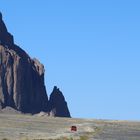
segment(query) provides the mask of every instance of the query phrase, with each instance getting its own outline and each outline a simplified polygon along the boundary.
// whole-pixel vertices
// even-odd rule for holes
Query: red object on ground
[[[77,127],[75,126],[71,126],[71,131],[77,132],[75,131],[77,131]]]

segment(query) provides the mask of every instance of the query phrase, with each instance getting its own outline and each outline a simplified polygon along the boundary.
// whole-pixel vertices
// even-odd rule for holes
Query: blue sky
[[[107,0],[39,0],[22,1],[16,0],[9,1],[7,0],[1,0],[0,9],[2,11],[8,30],[15,36],[15,43],[19,45],[31,55],[29,56],[38,58],[45,66],[46,71],[45,75],[45,79],[48,95],[51,93],[54,85],[56,85],[61,89],[65,96],[72,116],[75,117],[103,119],[117,119],[140,120],[140,60],[140,0],[116,0],[118,1]]]

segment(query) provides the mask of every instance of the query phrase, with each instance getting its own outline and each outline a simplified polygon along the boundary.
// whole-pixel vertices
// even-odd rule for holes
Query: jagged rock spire
[[[70,114],[67,104],[67,102],[66,102],[64,97],[62,93],[59,89],[59,88],[56,87],[58,86],[54,86],[54,88],[50,96],[49,103],[49,108],[50,112],[54,114],[54,116],[65,117],[71,117]]]

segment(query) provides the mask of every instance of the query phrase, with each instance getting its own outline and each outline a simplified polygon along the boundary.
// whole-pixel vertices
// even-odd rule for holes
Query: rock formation
[[[36,113],[42,111],[47,111],[47,107],[48,99],[46,92],[46,90],[44,84],[44,69],[43,65],[39,63],[36,59],[32,59],[20,48],[14,44],[13,37],[7,30],[5,25],[2,19],[2,16],[0,16],[0,46],[0,104],[1,108],[3,108],[7,106],[10,106],[25,113]]]
[[[46,91],[46,89],[44,83],[44,71],[45,73],[44,66],[36,59],[31,59],[27,53],[18,46],[14,44],[14,40],[12,35],[8,32],[6,27],[2,19],[2,15],[0,12],[0,108],[4,108],[8,106],[13,108],[24,113],[31,113],[33,114],[38,113],[42,111],[47,112],[49,111],[49,104],[48,97]],[[69,114],[67,115],[63,115],[67,112],[61,113],[57,112],[56,115],[61,116],[70,116]],[[59,110],[62,111],[60,108],[64,108],[65,108],[64,103],[65,102],[61,102],[61,107],[59,106]],[[57,97],[56,96],[53,100],[57,101]],[[52,102],[55,106],[57,103]],[[58,97],[58,101],[60,101],[59,96]],[[51,99],[50,104],[52,101],[52,96]],[[54,105],[50,105],[52,108],[53,106]]]
[[[63,117],[61,116],[66,117],[70,117],[70,113],[68,109],[67,104],[64,97],[62,93],[60,90],[58,90],[60,89],[55,86],[50,96],[49,105],[49,107],[50,115],[55,116]]]

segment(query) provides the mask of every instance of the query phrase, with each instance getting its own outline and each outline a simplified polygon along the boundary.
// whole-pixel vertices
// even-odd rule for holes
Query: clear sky
[[[32,57],[38,58],[45,66],[46,71],[45,75],[45,79],[48,95],[50,95],[54,85],[57,85],[63,92],[67,101],[72,117],[104,119],[117,119],[140,120],[140,0],[22,0],[24,1],[16,0],[1,0],[0,5],[0,10],[3,14],[8,30],[15,36],[15,43],[19,45]]]

